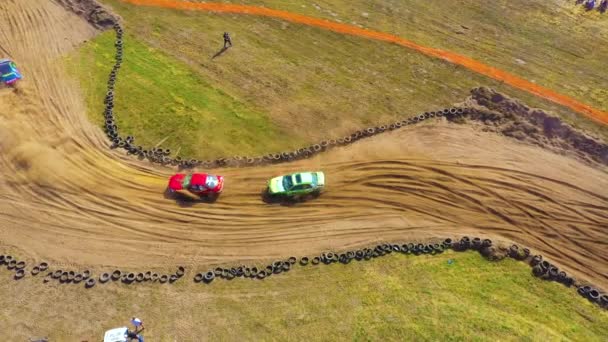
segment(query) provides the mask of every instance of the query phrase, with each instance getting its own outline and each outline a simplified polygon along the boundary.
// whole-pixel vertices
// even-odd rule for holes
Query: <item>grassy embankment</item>
[[[342,135],[354,129],[445,106],[463,99],[472,87],[488,85],[522,99],[532,105],[556,111],[567,121],[604,137],[606,130],[561,107],[450,64],[401,47],[260,17],[192,12],[133,6],[114,0],[105,0],[125,19],[128,35],[123,74],[118,83],[118,115],[126,133],[140,137],[140,142],[154,144],[166,137],[165,146],[190,151],[200,159],[222,155],[263,153],[297,146],[329,136]],[[367,27],[393,32],[423,44],[453,50],[506,70],[605,110],[608,106],[605,94],[608,82],[601,72],[601,54],[608,44],[596,44],[605,38],[605,22],[574,15],[565,8],[520,1],[475,5],[396,2],[385,6],[363,1],[320,3],[321,9],[267,1],[257,1],[271,6],[341,21],[363,23]],[[112,47],[108,36],[104,35],[85,46],[74,59],[78,61],[75,72],[83,83],[94,120],[98,120],[103,94],[102,86],[108,70]],[[229,30],[236,45],[217,58],[211,58],[221,47],[221,33]],[[208,133],[209,123],[217,124],[215,132]]]
[[[608,313],[577,295],[573,289],[532,277],[528,266],[510,259],[499,262],[488,262],[475,252],[448,252],[437,256],[417,256],[391,255],[378,260],[341,265],[296,267],[291,272],[260,281],[237,278],[231,281],[217,280],[208,286],[191,283],[190,275],[174,285],[143,284],[129,287],[119,284],[99,285],[90,290],[75,285],[43,285],[40,279],[27,278],[18,282],[0,281],[2,311],[0,321],[13,324],[11,317],[20,317],[23,323],[23,311],[36,312],[35,334],[48,334],[54,340],[98,339],[105,330],[127,324],[130,317],[136,315],[146,322],[145,338],[156,341],[233,340],[322,341],[349,340],[366,341],[370,340],[431,341],[464,340],[552,340],[605,341],[608,337]],[[0,334],[16,338],[15,331],[3,329]],[[26,324],[17,333],[34,327]],[[3,278],[8,277],[6,269],[0,272]],[[89,323],[73,325],[75,321]]]

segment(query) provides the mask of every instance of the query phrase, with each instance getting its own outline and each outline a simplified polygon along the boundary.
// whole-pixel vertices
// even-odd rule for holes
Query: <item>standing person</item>
[[[232,47],[232,43],[231,38],[228,32],[224,32],[223,36],[224,40],[224,48],[227,48],[227,44],[229,44],[229,47]]]
[[[144,338],[143,337],[140,333],[144,330],[143,322],[138,318],[134,317],[132,317],[131,322],[134,326],[135,330],[133,331],[127,331],[127,337],[130,341],[133,339],[137,339],[138,342],[144,342]]]
[[[132,317],[131,322],[134,326],[135,327],[135,331],[133,331],[137,334],[144,330],[143,322],[138,318],[134,317]]]

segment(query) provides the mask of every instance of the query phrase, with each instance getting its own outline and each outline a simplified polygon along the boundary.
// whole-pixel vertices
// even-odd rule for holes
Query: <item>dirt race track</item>
[[[605,168],[592,167],[576,160],[474,128],[438,121],[385,134],[307,160],[258,168],[217,170],[227,178],[226,191],[216,203],[184,203],[162,196],[172,169],[154,167],[111,150],[102,131],[88,122],[77,85],[64,77],[56,58],[96,33],[87,23],[51,1],[7,0],[0,2],[0,44],[18,63],[25,76],[18,92],[0,90],[0,247],[19,249],[20,254],[57,263],[100,266],[198,265],[292,255],[304,255],[325,249],[367,244],[375,241],[479,234],[517,242],[530,246],[569,270],[601,286],[608,286],[608,255],[606,251],[608,227],[608,178]],[[267,178],[284,172],[301,169],[321,169],[328,174],[328,190],[317,200],[292,206],[264,203],[260,197]]]

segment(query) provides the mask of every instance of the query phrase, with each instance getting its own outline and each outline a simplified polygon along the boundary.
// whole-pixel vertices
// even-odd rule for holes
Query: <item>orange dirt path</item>
[[[120,0],[135,5],[152,6],[183,10],[213,11],[218,12],[257,15],[282,19],[290,22],[317,27],[345,34],[394,43],[406,47],[410,48],[430,56],[442,59],[454,64],[460,65],[468,69],[512,86],[567,107],[596,121],[608,125],[608,113],[592,107],[565,95],[561,94],[499,69],[486,65],[471,58],[448,51],[424,46],[397,36],[382,32],[364,29],[351,25],[333,22],[326,20],[284,11],[248,5],[244,5],[213,3],[195,3],[170,0]]]

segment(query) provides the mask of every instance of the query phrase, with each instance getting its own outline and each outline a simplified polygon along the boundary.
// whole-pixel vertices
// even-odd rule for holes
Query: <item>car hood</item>
[[[169,181],[169,187],[170,189],[175,191],[179,190],[183,190],[182,183],[185,177],[185,174],[176,174],[171,177]]]
[[[282,180],[284,180],[283,179],[282,175],[281,177],[276,177],[271,179],[268,183],[268,187],[271,193],[277,193],[285,191]]]

